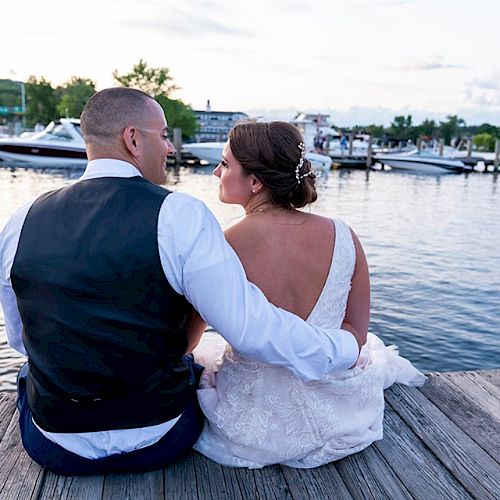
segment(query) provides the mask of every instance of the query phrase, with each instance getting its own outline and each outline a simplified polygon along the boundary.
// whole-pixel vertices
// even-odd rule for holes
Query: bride
[[[220,163],[213,172],[220,180],[219,198],[222,202],[241,205],[245,210],[245,217],[226,231],[226,238],[241,259],[249,280],[256,284],[273,304],[290,311],[318,326],[352,331],[361,348],[358,361],[351,369],[332,374],[319,381],[305,382],[284,368],[247,359],[229,346],[219,335],[207,333],[193,353],[197,361],[206,367],[197,395],[206,419],[204,429],[194,448],[222,465],[255,468],[275,463],[302,468],[315,467],[360,451],[382,437],[384,402],[383,390],[396,382],[421,386],[426,378],[391,347],[386,348],[379,338],[368,332],[370,299],[368,267],[362,247],[355,233],[341,220],[328,218],[297,210],[316,200],[315,176],[305,155],[305,147],[300,133],[294,126],[284,122],[249,122],[239,123],[232,129]],[[287,331],[277,331],[276,335],[287,335]]]

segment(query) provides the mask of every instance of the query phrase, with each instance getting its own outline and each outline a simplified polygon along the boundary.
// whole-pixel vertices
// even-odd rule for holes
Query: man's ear
[[[258,193],[262,190],[264,186],[260,180],[253,174],[250,174],[249,178],[250,188],[253,194],[257,194]]]
[[[136,128],[130,125],[124,129],[122,136],[124,142],[127,148],[131,155],[135,157],[139,153],[138,142],[138,132]]]

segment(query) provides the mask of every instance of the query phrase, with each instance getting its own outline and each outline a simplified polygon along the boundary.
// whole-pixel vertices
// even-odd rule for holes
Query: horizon
[[[151,67],[167,67],[180,90],[173,95],[196,109],[205,109],[208,98],[214,110],[234,110],[256,115],[288,117],[291,112],[327,113],[336,126],[377,124],[387,126],[394,116],[411,114],[416,124],[425,118],[444,121],[448,115],[458,115],[469,125],[489,124],[500,126],[500,65],[491,62],[497,42],[496,19],[500,18],[500,4],[491,0],[479,0],[473,5],[463,0],[458,0],[452,6],[443,0],[355,0],[351,3],[322,0],[311,6],[299,0],[256,0],[252,5],[226,0],[187,0],[179,7],[170,0],[145,0],[139,5],[131,0],[90,1],[75,7],[77,16],[68,16],[68,4],[60,0],[43,3],[26,0],[22,3],[10,3],[3,7],[4,18],[12,21],[2,29],[9,49],[4,51],[0,65],[0,77],[24,81],[32,74],[39,78],[43,76],[55,86],[65,83],[72,75],[93,79],[98,89],[113,86],[112,71],[127,73],[142,57]]]

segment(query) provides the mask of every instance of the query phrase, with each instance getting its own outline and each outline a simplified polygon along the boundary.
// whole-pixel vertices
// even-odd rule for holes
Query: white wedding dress
[[[206,366],[197,395],[206,419],[204,429],[194,448],[216,462],[228,466],[257,468],[272,464],[282,464],[293,467],[306,468],[316,467],[360,451],[383,437],[384,389],[396,382],[411,385],[423,385],[425,378],[409,361],[399,356],[396,347],[386,347],[378,337],[370,333],[356,366],[352,369],[331,374],[319,381],[304,382],[285,368],[250,360],[233,350],[217,333],[205,333],[200,344],[194,351],[196,361]],[[335,219],[336,239],[331,267],[323,290],[307,321],[312,324],[327,328],[340,329],[344,317],[355,261],[355,250],[349,227],[341,221]]]

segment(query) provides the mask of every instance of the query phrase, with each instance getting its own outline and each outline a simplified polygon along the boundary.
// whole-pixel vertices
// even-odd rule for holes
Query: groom
[[[111,87],[95,94],[86,104],[81,117],[81,129],[85,140],[89,162],[81,179],[72,185],[40,196],[35,202],[17,211],[0,234],[0,295],[10,345],[28,356],[28,362],[21,370],[18,380],[18,402],[21,434],[25,449],[36,462],[52,471],[67,475],[138,471],[163,467],[194,444],[204,424],[195,393],[201,368],[186,353],[188,316],[192,305],[235,349],[252,358],[288,367],[303,379],[319,379],[331,371],[350,368],[359,356],[355,335],[343,330],[323,331],[268,303],[261,291],[247,281],[241,264],[226,241],[215,218],[202,202],[186,195],[170,192],[158,186],[166,181],[166,156],[174,152],[163,111],[155,100],[138,90]]]

